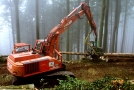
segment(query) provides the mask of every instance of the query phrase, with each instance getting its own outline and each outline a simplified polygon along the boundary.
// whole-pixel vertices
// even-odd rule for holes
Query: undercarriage
[[[38,88],[43,87],[48,88],[56,86],[54,85],[59,85],[59,80],[66,80],[67,79],[67,75],[68,76],[75,78],[74,74],[72,72],[68,71],[52,71],[54,72],[45,73],[38,75],[27,77],[24,78],[20,77],[14,77],[12,84],[15,85],[21,85],[30,84],[34,84],[34,86]]]

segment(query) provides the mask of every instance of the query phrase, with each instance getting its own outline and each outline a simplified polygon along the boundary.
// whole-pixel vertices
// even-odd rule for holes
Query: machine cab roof
[[[12,54],[25,52],[29,52],[30,50],[30,44],[22,43],[15,43],[14,46],[14,51],[13,49]]]

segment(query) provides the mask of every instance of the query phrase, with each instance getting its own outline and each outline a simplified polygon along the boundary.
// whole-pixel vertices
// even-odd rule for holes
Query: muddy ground
[[[125,78],[134,79],[134,62],[109,62],[109,63],[102,61],[104,62],[99,62],[83,61],[74,61],[76,62],[71,62],[65,63],[66,65],[67,70],[72,71],[75,75],[78,78],[82,80],[88,81],[91,82],[95,80],[101,79],[102,78],[107,75],[108,76],[116,77],[124,79]],[[1,63],[0,66],[0,86],[7,85],[11,85],[12,79],[12,75],[8,72],[6,68],[6,64],[5,63]]]

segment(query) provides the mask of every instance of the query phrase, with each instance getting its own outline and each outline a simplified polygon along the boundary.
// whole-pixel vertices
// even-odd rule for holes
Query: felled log
[[[129,61],[134,61],[134,54],[132,53],[104,53],[104,54],[101,58],[101,59],[107,61],[105,62],[109,62],[113,61],[111,62],[115,61],[118,62],[116,61],[122,62],[120,61],[124,62]]]
[[[78,52],[60,52],[60,54],[64,54],[77,55],[88,55],[88,53]]]
[[[106,57],[105,61],[106,59],[106,62],[115,62],[113,61],[120,62],[129,62],[127,61],[131,62],[134,61],[134,58],[130,58],[126,57],[125,58],[121,57]]]
[[[34,84],[28,84],[26,85],[20,85],[16,86],[12,85],[8,86],[0,86],[0,90],[2,89],[3,90],[8,90],[6,89],[15,90],[13,89],[21,90],[19,89],[23,90],[27,90],[27,89],[31,90],[35,90],[34,87],[35,89]]]
[[[108,56],[111,57],[134,57],[134,53],[104,53],[104,57]]]

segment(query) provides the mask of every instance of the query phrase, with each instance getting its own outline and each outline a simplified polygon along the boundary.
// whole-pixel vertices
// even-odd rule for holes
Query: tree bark
[[[109,0],[106,0],[105,4],[106,2],[106,8],[105,21],[105,28],[104,32],[103,45],[104,52],[107,52],[107,48],[108,44],[107,45],[108,39],[108,19],[109,7]]]
[[[112,41],[113,31],[113,27],[112,29],[113,25],[113,16],[112,18],[113,7],[112,6],[113,0],[110,0],[110,9],[111,7],[110,11],[111,9],[110,13],[111,17],[110,16],[111,23],[110,21],[111,26],[110,31],[110,45],[112,45]],[[111,49],[111,48],[110,46],[109,49],[109,53]]]
[[[15,9],[16,21],[16,28],[17,36],[16,34],[17,38],[17,41],[19,44],[20,40],[20,28],[19,15],[19,10],[18,6],[19,4],[19,0],[14,0]]]
[[[64,54],[77,55],[88,55],[88,53],[78,52],[60,52],[60,54]]]
[[[86,18],[85,27],[85,40],[89,32],[89,28],[88,21]],[[84,47],[84,51],[88,50],[87,49],[87,44],[85,42]],[[85,0],[86,3],[89,4],[89,0]],[[88,40],[87,39],[87,41],[88,41]]]
[[[35,89],[34,84],[28,84],[24,85],[20,85],[14,86],[15,85],[5,86],[1,86],[0,89],[5,90],[3,89],[7,90],[5,89],[9,90],[7,89],[12,90],[17,89],[18,90],[22,89],[27,90],[25,89],[34,90]]]
[[[66,39],[66,50],[68,53],[69,49],[69,29],[67,30]],[[67,8],[67,14],[69,14],[70,10],[69,8],[70,0],[67,0],[66,6]],[[66,59],[69,60],[69,55],[66,55]]]
[[[39,13],[38,4],[39,0],[36,0],[36,39],[39,39]]]
[[[14,44],[15,42],[15,32],[14,27],[15,29],[14,25],[13,21],[14,23],[14,14],[13,16],[14,11],[12,5],[13,7],[13,2],[14,1],[10,0],[10,8],[11,12],[10,10],[11,14],[11,24],[12,28],[11,26],[12,30],[13,42]]]
[[[124,52],[125,51],[124,47],[125,49],[125,42],[124,44],[125,40],[126,35],[125,37],[126,33],[126,24],[127,20],[126,22],[127,18],[127,12],[128,8],[127,3],[128,5],[128,0],[126,0],[125,7],[125,14],[124,23],[123,27],[124,25],[123,30],[123,34],[122,38],[123,36],[122,41],[121,48],[121,52]]]
[[[79,52],[80,48],[80,22],[78,22],[78,27],[77,40],[77,52]],[[78,0],[78,5],[79,5],[81,0]],[[77,61],[79,58],[79,56],[77,56]]]
[[[132,53],[104,53],[104,56],[111,56],[124,57],[134,57],[134,54]]]
[[[102,47],[102,42],[103,30],[104,19],[105,13],[105,6],[106,8],[105,4],[105,0],[102,0],[102,7],[101,11],[101,15],[100,19],[101,17],[100,23],[99,36],[99,45],[97,46]]]
[[[118,17],[117,26],[119,27],[120,16],[121,10],[121,0],[118,0]],[[118,31],[117,29],[116,33],[115,46],[115,52],[117,52],[118,40]]]
[[[116,5],[115,10],[115,14],[114,25],[112,37],[111,44],[111,50],[109,51],[114,52],[116,52],[117,47],[116,46],[117,42],[116,44],[117,41],[116,41],[118,33],[118,29],[120,17],[121,9],[120,11],[121,7],[119,4],[122,2],[119,0],[115,0],[116,2],[115,3]]]

